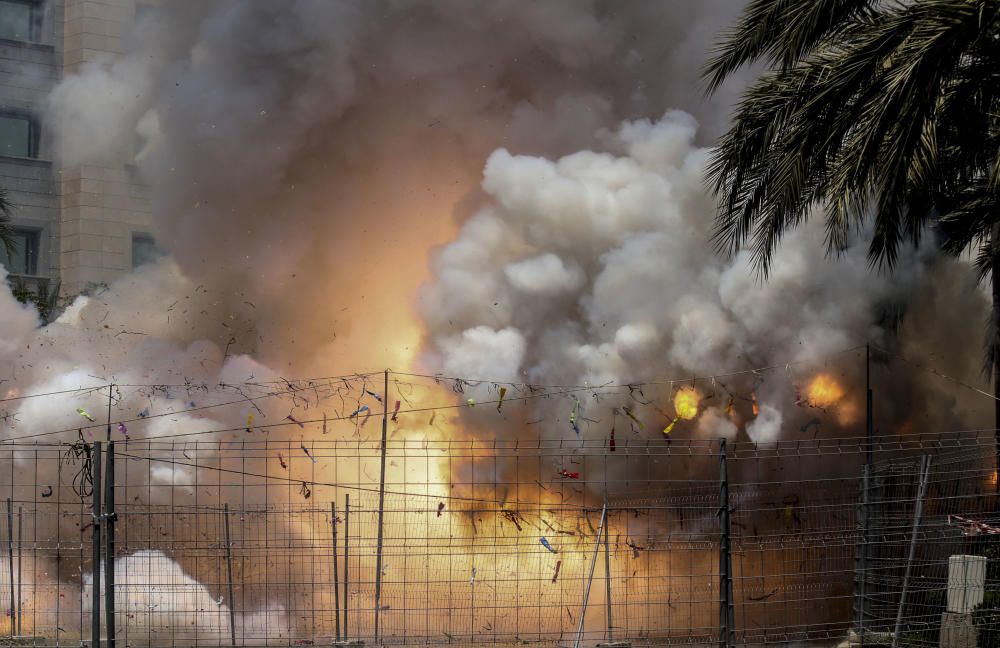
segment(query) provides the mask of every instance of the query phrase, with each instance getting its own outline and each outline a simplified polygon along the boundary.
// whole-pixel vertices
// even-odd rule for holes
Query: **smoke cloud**
[[[592,133],[592,148],[552,159],[497,150],[486,162],[482,186],[486,199],[450,243],[433,256],[434,279],[421,294],[421,311],[430,331],[427,362],[447,375],[541,384],[602,386],[674,381],[675,389],[688,377],[701,377],[706,402],[699,420],[673,427],[680,436],[731,437],[742,427],[750,440],[764,444],[817,432],[818,424],[804,425],[821,414],[828,434],[858,436],[862,358],[843,353],[869,341],[884,348],[924,350],[948,346],[963,375],[975,375],[977,345],[956,348],[930,311],[912,310],[901,329],[887,314],[922,300],[930,284],[946,279],[961,287],[949,296],[949,309],[970,314],[970,321],[980,321],[985,303],[960,264],[940,260],[930,244],[909,252],[893,275],[873,273],[868,266],[863,233],[837,256],[825,258],[822,223],[815,220],[791,232],[775,256],[771,275],[765,283],[755,274],[747,251],[726,259],[713,253],[710,240],[714,204],[703,183],[708,150],[696,144],[697,121],[687,113],[671,110],[657,120],[633,120]],[[879,389],[899,395],[898,406],[881,406],[883,421],[898,424],[919,415],[938,429],[951,429],[973,418],[941,379],[911,372],[880,376]],[[578,436],[567,420],[568,404],[542,404],[531,418],[550,415],[530,433],[569,440]],[[849,394],[829,403],[802,394],[815,372],[833,369]],[[660,438],[673,413],[655,410],[646,438]],[[609,422],[583,425],[583,436],[598,442],[608,434]],[[603,406],[636,406],[631,394],[625,394]],[[703,378],[744,370],[721,383]],[[481,427],[485,436],[497,434],[496,424]],[[752,373],[747,370],[778,366],[785,370]],[[655,399],[670,402],[671,390]]]
[[[949,348],[938,368],[952,375],[977,375],[980,351],[973,335],[956,343],[953,332],[983,320],[985,301],[963,264],[940,260],[929,246],[909,253],[894,276],[872,274],[864,257],[864,234],[837,258],[823,258],[823,230],[817,222],[801,227],[784,240],[767,284],[756,279],[745,253],[721,259],[708,242],[714,207],[703,180],[708,145],[724,125],[738,82],[709,102],[702,97],[696,75],[716,34],[741,8],[725,0],[655,3],[640,0],[513,0],[495,4],[454,0],[290,0],[280,3],[219,2],[165,3],[133,27],[125,57],[94,62],[58,84],[47,111],[63,165],[90,164],[133,153],[152,199],[156,239],[171,255],[71,304],[57,321],[39,329],[36,316],[0,288],[0,355],[9,396],[108,384],[218,384],[409,367],[494,381],[594,386],[652,381],[663,383],[645,393],[537,401],[499,426],[485,407],[464,409],[455,433],[490,438],[579,438],[566,416],[573,407],[582,439],[602,442],[617,420],[631,438],[658,439],[673,416],[669,381],[782,364],[787,371],[694,383],[704,399],[698,418],[678,422],[674,436],[749,438],[763,444],[801,432],[809,419],[822,415],[823,434],[856,434],[860,368],[831,364],[832,357],[869,339],[922,358],[929,349]],[[887,434],[912,419],[940,429],[968,424],[981,414],[971,399],[922,374],[883,375],[880,418]],[[222,396],[155,391],[117,403],[116,416],[133,419],[145,409],[173,414],[142,425],[143,436],[244,428],[247,406],[201,410]],[[185,597],[184,609],[212,608],[198,631],[220,638],[229,620],[215,590],[198,582],[180,557],[140,553],[120,559],[121,583],[157,604],[144,582],[174,582]],[[81,410],[100,413],[108,398],[89,391],[58,407],[28,398],[4,407],[5,439],[69,430],[48,440],[76,440]],[[164,493],[196,485],[221,502],[225,486],[190,466],[170,465],[132,476],[142,504],[166,504]],[[820,369],[836,371],[847,392],[834,417],[797,403],[795,393]],[[464,464],[452,468],[488,484],[507,478],[502,462],[492,473]],[[619,413],[639,397],[649,403],[636,430]],[[40,521],[39,537],[74,531],[68,519]],[[273,459],[249,458],[241,468],[261,475],[276,470]],[[148,643],[155,625],[184,626],[184,615],[147,618]],[[282,421],[288,405],[261,404],[260,417]],[[486,400],[490,385],[469,386],[463,398]],[[191,464],[220,461],[211,449],[198,449]],[[263,601],[260,615],[285,617]],[[58,475],[40,474],[39,483],[59,484]],[[295,429],[269,438],[299,440]],[[292,537],[294,529],[274,528],[275,537]]]

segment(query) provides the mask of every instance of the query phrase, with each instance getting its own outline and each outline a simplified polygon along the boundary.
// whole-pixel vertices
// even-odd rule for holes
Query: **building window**
[[[41,16],[41,10],[37,1],[33,0],[0,0],[0,38],[10,40],[32,42],[39,40]]]
[[[37,157],[37,127],[33,119],[27,116],[14,114],[0,114],[0,155],[30,158]]]
[[[133,233],[132,238],[132,268],[134,269],[146,264],[154,262],[165,255],[165,252],[157,246],[154,239],[151,235],[139,233]]]
[[[13,228],[13,254],[9,256],[4,245],[0,245],[0,262],[7,270],[11,274],[29,275],[34,276],[38,274],[38,262],[40,242],[40,231],[31,229]]]

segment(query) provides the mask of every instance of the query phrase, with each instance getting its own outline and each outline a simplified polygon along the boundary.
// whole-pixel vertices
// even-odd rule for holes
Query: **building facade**
[[[145,192],[132,163],[134,151],[126,151],[102,164],[64,167],[54,158],[51,132],[45,122],[45,105],[51,89],[64,77],[72,74],[90,62],[121,54],[124,41],[137,12],[136,0],[0,0],[0,188],[5,190],[13,207],[11,218],[15,231],[15,253],[9,256],[0,245],[0,260],[16,290],[68,296],[109,282],[148,260],[156,251],[151,234],[151,214]]]

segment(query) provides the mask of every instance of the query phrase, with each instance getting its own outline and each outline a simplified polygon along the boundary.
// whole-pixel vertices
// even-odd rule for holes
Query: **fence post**
[[[380,621],[383,550],[383,525],[384,515],[385,479],[387,446],[388,368],[384,373],[384,387],[382,397],[383,410],[381,444],[379,495],[379,505],[377,523],[377,544],[375,590],[374,630],[374,641],[378,645],[380,634]]]
[[[921,462],[919,488],[914,510],[911,538],[907,561],[905,568],[900,598],[892,641],[892,648],[897,648],[899,641],[911,570],[914,557],[917,537],[922,513],[923,503],[926,493],[931,461],[930,455],[923,455]]]
[[[17,592],[15,616],[18,636],[22,636],[22,614],[23,598],[22,594],[23,572],[23,506],[19,505],[18,509],[17,522],[18,531],[17,538]]]
[[[349,494],[345,494],[345,518],[344,547],[345,562],[344,569],[344,603],[343,620],[344,618],[343,640],[348,642],[349,634],[349,570],[349,525],[350,499]]]
[[[732,582],[730,510],[729,503],[726,441],[723,437],[720,441],[720,507],[719,511],[720,521],[720,603],[719,611],[720,623],[720,648],[728,648],[733,645],[734,624]]]
[[[107,451],[106,476],[104,488],[105,503],[103,520],[105,524],[104,536],[106,548],[104,559],[105,576],[106,640],[108,648],[115,648],[116,639],[115,608],[114,594],[115,582],[114,564],[115,548],[115,524],[116,520],[115,505],[115,488],[114,443],[109,441]]]
[[[92,579],[92,601],[91,648],[100,648],[101,574],[102,535],[101,528],[103,523],[102,506],[102,499],[104,495],[102,488],[102,444],[98,441],[93,444],[92,480],[93,484],[93,508],[92,512],[93,520],[92,553],[93,566]]]
[[[579,648],[581,643],[584,627],[585,617],[594,573],[598,554],[600,547],[607,519],[607,502],[605,501],[602,511],[600,525],[597,534],[591,562],[590,566],[588,579],[585,588],[577,636],[575,641],[574,648]]]
[[[227,579],[229,603],[229,614],[231,641],[234,648],[237,646],[236,640],[235,623],[235,606],[232,565],[232,549],[231,549],[229,512],[228,503],[224,503],[224,537],[226,550],[227,572]]]
[[[14,616],[16,607],[15,600],[15,581],[14,570],[13,547],[13,525],[12,500],[9,496],[6,501],[7,506],[8,548],[8,555],[10,590],[10,603],[9,614],[11,622],[10,635],[16,636],[16,621]]]
[[[340,583],[338,573],[338,560],[337,523],[336,506],[335,502],[331,502],[332,549],[332,568],[335,609],[335,640],[339,643],[341,639],[340,600]]]
[[[863,469],[861,503],[858,513],[858,525],[861,531],[861,537],[856,554],[855,563],[855,622],[861,645],[864,646],[865,642],[866,619],[868,566],[870,515],[869,506],[871,471],[871,465],[866,463]]]
[[[608,642],[613,643],[614,639],[612,608],[612,594],[610,557],[609,540],[609,524],[607,508],[608,504],[607,489],[607,482],[605,478],[604,506],[606,522],[603,527],[604,533],[603,539],[604,547],[605,576],[606,588],[606,616],[607,638]]]

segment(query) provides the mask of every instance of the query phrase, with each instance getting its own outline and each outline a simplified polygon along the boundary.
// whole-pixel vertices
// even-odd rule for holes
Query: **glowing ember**
[[[698,391],[690,387],[684,387],[677,391],[674,400],[674,406],[677,417],[686,420],[693,420],[698,414],[698,408],[701,397]]]
[[[839,402],[845,395],[845,391],[830,374],[821,373],[814,377],[807,388],[808,402],[811,406],[823,408],[831,406]]]

